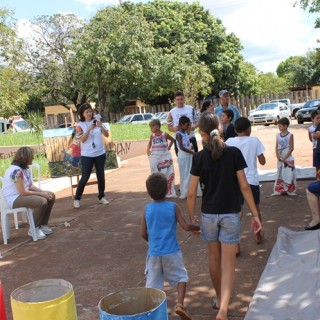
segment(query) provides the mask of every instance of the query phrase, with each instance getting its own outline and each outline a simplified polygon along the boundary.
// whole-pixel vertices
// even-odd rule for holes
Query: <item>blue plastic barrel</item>
[[[168,320],[167,305],[166,296],[164,292],[158,289],[148,288],[132,288],[123,291],[112,293],[101,299],[98,306],[99,308],[99,314],[100,320]]]

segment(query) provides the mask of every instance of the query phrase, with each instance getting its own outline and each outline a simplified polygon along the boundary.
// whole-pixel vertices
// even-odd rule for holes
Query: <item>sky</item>
[[[279,63],[294,55],[304,55],[310,50],[320,46],[316,40],[320,38],[320,29],[314,29],[315,14],[312,15],[298,7],[293,7],[294,0],[198,0],[199,3],[215,17],[221,19],[223,24],[226,28],[227,33],[235,33],[239,38],[244,48],[242,52],[245,60],[253,64],[261,72],[275,72]],[[27,32],[24,22],[40,15],[51,15],[57,13],[72,13],[87,20],[93,17],[97,11],[107,5],[118,5],[121,0],[0,0],[0,8],[6,8],[14,11],[14,18],[17,20],[21,36],[25,36]],[[130,2],[149,2],[144,0]],[[195,2],[186,0],[182,2]]]

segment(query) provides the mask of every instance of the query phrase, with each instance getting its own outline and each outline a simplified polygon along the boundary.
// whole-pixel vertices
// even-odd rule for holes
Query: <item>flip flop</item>
[[[212,300],[212,308],[216,310],[217,310],[221,309],[217,306],[216,301],[216,297],[213,297]]]

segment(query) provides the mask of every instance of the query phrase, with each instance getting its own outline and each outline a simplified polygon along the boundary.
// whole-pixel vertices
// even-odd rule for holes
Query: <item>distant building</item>
[[[78,118],[77,115],[77,111],[76,107],[72,104],[70,104],[65,106],[63,105],[45,106],[45,118],[48,130],[49,129],[57,128],[60,126],[71,124],[76,123]]]

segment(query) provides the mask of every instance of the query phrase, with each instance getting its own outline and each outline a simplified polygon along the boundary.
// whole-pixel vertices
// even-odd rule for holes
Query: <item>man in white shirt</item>
[[[168,115],[167,121],[168,125],[168,130],[174,133],[174,137],[175,133],[179,130],[178,123],[179,125],[179,120],[181,116],[186,116],[190,119],[191,123],[190,141],[192,144],[195,152],[198,152],[198,148],[197,143],[195,137],[194,131],[198,124],[196,117],[196,113],[194,109],[191,105],[185,105],[185,99],[184,95],[182,91],[177,91],[174,96],[175,106],[173,109],[171,109]],[[177,149],[176,152],[177,154]]]

